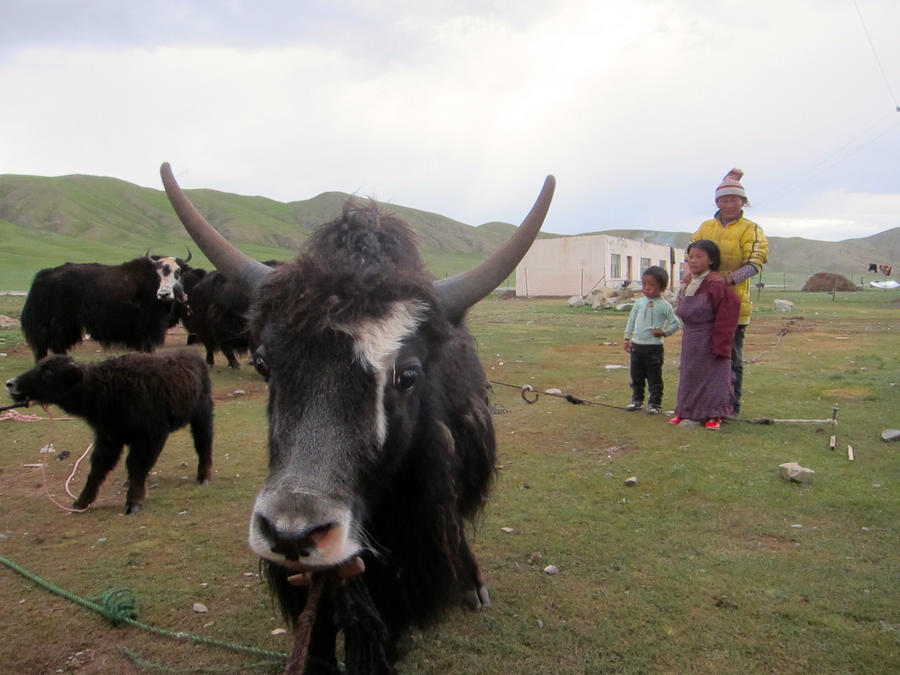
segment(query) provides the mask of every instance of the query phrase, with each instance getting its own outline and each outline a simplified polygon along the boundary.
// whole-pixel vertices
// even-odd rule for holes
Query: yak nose
[[[11,378],[6,381],[5,385],[8,392],[12,394],[16,393],[15,378]]]
[[[290,532],[281,531],[264,515],[257,513],[255,517],[257,530],[267,542],[273,553],[282,555],[289,561],[297,562],[302,557],[308,557],[328,538],[329,532],[339,527],[338,523],[327,523],[308,528],[299,532],[290,531]]]

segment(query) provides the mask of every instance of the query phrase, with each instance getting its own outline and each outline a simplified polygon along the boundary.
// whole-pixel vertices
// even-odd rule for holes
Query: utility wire
[[[867,27],[860,9],[856,0],[852,0],[868,42],[872,51],[874,58],[884,80],[887,89],[895,106],[896,112],[900,112],[900,107],[895,96],[889,81]]]

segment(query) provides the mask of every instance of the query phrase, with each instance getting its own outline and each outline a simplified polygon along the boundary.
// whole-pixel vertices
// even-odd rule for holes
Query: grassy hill
[[[162,190],[141,187],[115,178],[79,175],[47,177],[0,174],[0,289],[27,289],[36,271],[68,261],[116,263],[141,255],[148,249],[160,253],[182,255],[189,244],[199,267],[209,263],[189,240]],[[309,199],[285,203],[257,196],[244,196],[207,189],[186,191],[206,218],[231,241],[256,259],[290,259],[314,227],[337,216],[349,193],[327,192]],[[425,263],[437,278],[471,267],[502,245],[516,226],[495,221],[474,227],[434,213],[394,204],[383,204],[384,209],[406,220],[418,234]],[[797,238],[770,238],[771,252],[768,276],[786,274],[807,276],[818,271],[836,272],[858,279],[870,262],[889,263],[900,259],[900,227],[871,237],[837,242],[823,242]],[[685,247],[690,233],[632,230],[607,230],[602,233]]]

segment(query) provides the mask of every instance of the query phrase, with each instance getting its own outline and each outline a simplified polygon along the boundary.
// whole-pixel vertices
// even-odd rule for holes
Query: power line
[[[856,0],[852,0],[868,42],[872,51],[874,58],[883,78],[887,89],[895,106],[896,112],[900,112],[900,103],[899,105],[893,91],[876,49]]]

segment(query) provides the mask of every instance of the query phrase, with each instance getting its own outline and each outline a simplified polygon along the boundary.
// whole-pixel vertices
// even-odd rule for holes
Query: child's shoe
[[[679,416],[671,417],[668,421],[669,424],[678,425],[683,421],[683,418]]]
[[[721,424],[721,418],[710,418],[705,424],[705,428],[712,430],[720,430]]]
[[[630,412],[639,411],[642,407],[642,401],[632,401],[629,405],[625,406],[625,410]]]
[[[653,404],[649,404],[646,411],[646,414],[651,415],[661,414],[661,406]]]

